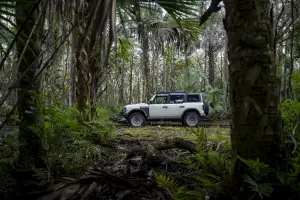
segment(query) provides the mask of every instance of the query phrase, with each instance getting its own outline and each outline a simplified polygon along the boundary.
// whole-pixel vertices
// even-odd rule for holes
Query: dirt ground
[[[70,179],[62,180],[51,188],[48,195],[42,197],[41,200],[57,200],[64,195],[69,197],[65,199],[116,199],[120,200],[124,199],[129,200],[142,199],[149,200],[159,199],[157,200],[171,199],[168,193],[157,183],[157,177],[159,174],[170,177],[175,180],[180,185],[196,185],[194,177],[197,172],[188,167],[187,161],[197,154],[197,146],[202,137],[206,142],[204,147],[218,152],[219,145],[229,141],[229,129],[215,127],[201,129],[170,126],[147,126],[140,128],[135,128],[123,127],[117,130],[114,139],[102,144],[103,149],[109,157],[106,162],[102,162],[91,168],[81,176],[75,179]]]

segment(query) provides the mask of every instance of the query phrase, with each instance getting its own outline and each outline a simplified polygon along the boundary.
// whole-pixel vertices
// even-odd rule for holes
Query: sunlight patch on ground
[[[197,136],[192,132],[197,131],[197,129],[195,128],[180,127],[168,126],[146,126],[148,127],[136,128],[123,128],[118,131],[117,137],[121,139],[132,139],[146,141],[155,141],[160,142],[166,140],[164,139],[181,138],[186,139],[194,142]],[[205,131],[209,140],[215,140],[216,138],[220,138],[220,134],[224,139],[225,140],[230,138],[229,131],[231,131],[227,128],[222,128],[215,127],[211,128],[204,128]],[[199,129],[198,129],[199,132],[201,130]]]

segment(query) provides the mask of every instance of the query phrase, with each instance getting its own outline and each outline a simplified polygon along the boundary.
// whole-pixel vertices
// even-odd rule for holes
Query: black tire
[[[194,127],[198,126],[199,122],[200,122],[200,118],[199,114],[193,111],[189,112],[187,112],[184,116],[183,121],[184,125],[192,127]]]
[[[129,122],[132,127],[140,127],[144,125],[146,121],[146,120],[143,114],[139,112],[135,112],[131,114],[129,118]]]
[[[209,102],[206,100],[203,101],[204,107],[204,114],[207,115],[209,114]]]

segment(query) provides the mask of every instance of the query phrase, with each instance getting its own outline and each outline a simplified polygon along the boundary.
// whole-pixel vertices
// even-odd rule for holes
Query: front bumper
[[[121,110],[123,111],[120,112],[120,116],[125,117],[123,118],[128,119],[129,115],[130,114],[126,113],[126,109],[125,108]]]
[[[129,118],[129,114],[127,113],[125,113],[121,116],[124,117],[126,119],[128,119]]]

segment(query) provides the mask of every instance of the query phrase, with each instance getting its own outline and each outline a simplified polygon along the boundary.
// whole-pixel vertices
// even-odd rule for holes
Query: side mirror
[[[150,100],[149,99],[148,104],[152,104],[153,102],[154,101]]]

